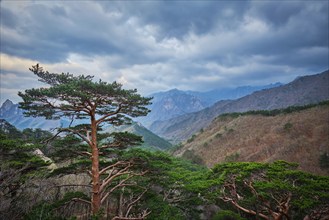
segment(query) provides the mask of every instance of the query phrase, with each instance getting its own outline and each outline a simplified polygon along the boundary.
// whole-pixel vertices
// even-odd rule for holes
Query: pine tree
[[[91,161],[91,176],[92,180],[91,205],[92,214],[97,214],[100,210],[102,202],[109,195],[105,191],[111,180],[117,176],[131,174],[128,170],[133,165],[128,162],[116,162],[121,169],[116,171],[116,175],[108,176],[104,179],[100,178],[110,169],[114,169],[114,164],[107,167],[100,167],[100,155],[104,155],[109,148],[119,147],[120,148],[125,147],[127,143],[134,145],[141,141],[137,137],[126,134],[122,135],[115,134],[114,141],[107,145],[100,144],[97,138],[99,129],[105,124],[116,125],[121,125],[129,123],[132,117],[145,116],[149,111],[146,106],[150,104],[151,98],[143,97],[137,93],[137,89],[131,90],[123,89],[121,84],[116,82],[108,83],[101,80],[97,81],[93,81],[93,76],[87,75],[81,75],[77,76],[67,73],[49,73],[37,64],[30,69],[34,74],[38,76],[40,81],[48,85],[46,88],[32,88],[18,94],[24,101],[20,103],[20,108],[25,109],[25,116],[42,117],[49,119],[58,119],[62,117],[71,118],[70,126],[65,128],[58,128],[58,133],[62,132],[76,135],[89,145],[89,150],[83,153],[89,156]],[[88,119],[89,123],[76,126],[72,126],[72,122],[77,119]]]

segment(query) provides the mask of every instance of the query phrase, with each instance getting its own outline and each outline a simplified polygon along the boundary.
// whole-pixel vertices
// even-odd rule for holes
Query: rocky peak
[[[0,114],[3,112],[8,111],[14,104],[11,100],[7,99],[2,105],[0,109]]]

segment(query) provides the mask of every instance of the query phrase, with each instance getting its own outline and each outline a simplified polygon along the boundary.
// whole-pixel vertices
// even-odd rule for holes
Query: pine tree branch
[[[118,184],[115,186],[110,189],[112,190],[107,191],[105,195],[103,195],[101,200],[101,204],[103,204],[111,193],[115,191],[116,189],[128,186],[138,186],[134,183],[130,184],[120,184],[122,183]]]
[[[128,204],[128,207],[127,212],[125,216],[126,217],[128,217],[129,213],[130,213],[131,209],[135,203],[137,203],[141,198],[147,191],[147,189],[145,189],[135,200]]]
[[[120,165],[125,165],[129,163],[130,162],[121,161],[119,161],[114,164],[108,166],[104,168],[100,171],[99,170],[99,175],[101,175],[108,170],[112,168],[116,167]]]
[[[61,133],[62,133],[62,131],[58,131],[56,134],[49,138],[42,141],[41,140],[41,144],[48,143],[54,139]]]
[[[117,114],[121,111],[122,107],[122,104],[120,103],[117,109],[113,112],[107,114],[97,120],[96,121],[97,126],[104,121],[109,117]]]
[[[103,181],[100,187],[100,192],[102,192],[105,188],[106,186],[110,184],[113,180],[114,179],[120,176],[128,174],[132,174],[130,173],[132,172],[128,171],[131,166],[132,165],[129,165],[127,166],[121,170],[120,169],[117,173],[110,176],[110,174],[107,178],[106,177]]]
[[[91,141],[85,136],[83,135],[79,132],[69,128],[59,128],[61,129],[57,129],[61,132],[70,132],[77,135],[82,139],[90,146],[92,145]]]
[[[53,188],[58,187],[56,188],[65,187],[87,187],[91,188],[92,186],[91,185],[81,184],[66,184],[62,185],[55,185],[50,188]]]
[[[82,202],[87,204],[90,205],[91,205],[91,202],[80,198],[73,198],[72,201]]]

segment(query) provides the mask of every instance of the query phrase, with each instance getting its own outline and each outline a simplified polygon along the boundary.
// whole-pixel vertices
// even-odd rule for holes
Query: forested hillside
[[[218,163],[233,161],[245,161],[272,162],[278,160],[283,160],[291,162],[297,162],[302,170],[323,175],[328,174],[329,169],[320,166],[320,158],[329,156],[329,101],[318,104],[300,107],[291,107],[286,109],[266,111],[254,111],[243,113],[230,113],[219,116],[207,127],[194,135],[183,144],[180,148],[176,150],[175,155],[195,160],[210,167]]]
[[[126,182],[126,186],[112,192],[104,207],[105,214],[101,212],[92,219],[142,219],[139,215],[147,214],[146,219],[163,220],[171,219],[176,220],[205,219],[256,219],[260,217],[264,219],[270,219],[274,216],[285,216],[291,219],[302,219],[307,216],[311,219],[324,219],[329,213],[328,207],[329,195],[329,177],[316,175],[299,171],[297,164],[278,161],[271,163],[239,162],[228,162],[215,165],[212,170],[169,155],[163,152],[151,152],[133,148],[127,151],[114,151],[115,159],[108,162],[113,165],[120,161],[135,161],[134,172],[144,170],[144,175],[136,175]],[[61,138],[48,145],[32,144],[41,141],[37,138],[27,140],[21,132],[12,130],[11,132],[2,132],[0,141],[1,145],[0,202],[0,219],[41,219],[45,220],[70,219],[91,219],[90,208],[86,202],[90,196],[89,189],[89,177],[85,172],[90,165],[88,161],[79,159],[68,159],[77,152],[69,149],[79,147],[79,139],[69,138]],[[35,148],[45,152],[42,157],[34,154]],[[114,218],[120,213],[124,215],[128,213],[127,218]],[[121,182],[119,178],[110,185],[116,185]],[[46,133],[38,137],[43,139],[49,137]],[[53,159],[45,162],[44,157]],[[30,131],[31,135],[38,131]]]

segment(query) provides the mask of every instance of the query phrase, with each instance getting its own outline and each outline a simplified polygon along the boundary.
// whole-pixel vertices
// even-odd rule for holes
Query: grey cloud
[[[15,27],[17,23],[17,19],[14,13],[11,11],[5,8],[2,8],[1,11],[1,25],[3,25],[7,27]]]
[[[18,57],[37,60],[43,63],[68,63],[68,59],[74,54],[89,60],[85,65],[93,64],[103,69],[102,73],[106,77],[106,72],[114,69],[126,77],[130,86],[140,86],[147,91],[177,87],[183,89],[209,89],[213,87],[279,81],[286,82],[301,72],[316,73],[328,68],[328,1],[137,1],[69,1],[64,3],[57,1],[35,1],[18,10],[16,6],[2,2],[1,15],[1,52]]]
[[[101,16],[94,8],[82,7],[84,5],[82,2],[81,6],[68,3],[71,7],[70,17],[67,17],[64,7],[50,7],[40,4],[34,4],[27,7],[21,15],[19,27],[12,27],[11,31],[28,39],[27,42],[18,41],[14,42],[12,38],[4,32],[2,35],[2,44],[5,45],[3,52],[13,55],[17,55],[30,58],[37,59],[44,62],[56,62],[65,60],[70,52],[90,54],[103,54],[120,53],[123,48],[118,48],[116,44],[118,40],[116,35],[111,41],[111,33],[104,19],[99,20],[96,15]],[[27,54],[22,51],[29,51]]]
[[[285,25],[289,20],[292,16],[294,16],[302,11],[305,6],[306,5],[302,3],[304,2],[292,1],[262,1],[264,2],[258,1],[254,1],[253,7],[249,12],[255,16],[259,17],[275,27],[279,27]]]
[[[159,35],[159,39],[175,37],[181,40],[189,31],[193,30],[197,34],[204,34],[210,31],[220,23],[221,27],[232,28],[238,19],[239,20],[243,15],[250,2],[246,1],[238,1],[240,2],[232,1],[156,1],[134,2],[130,2],[127,4],[124,2],[107,2],[101,1],[100,3],[105,10],[117,10],[128,16],[137,16],[144,24],[155,24],[161,26],[161,34]]]

